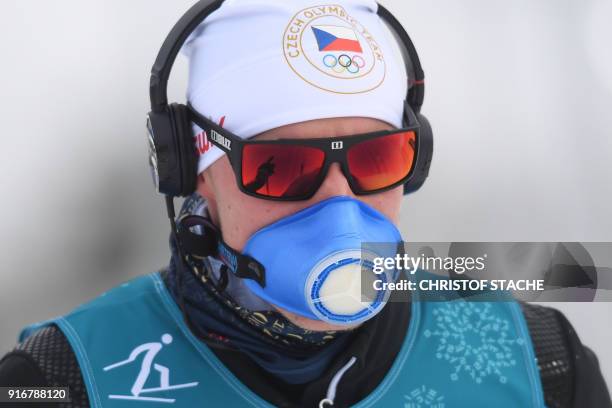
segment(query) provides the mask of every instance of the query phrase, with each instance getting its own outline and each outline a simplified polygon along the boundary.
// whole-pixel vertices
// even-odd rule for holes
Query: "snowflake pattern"
[[[445,408],[444,397],[437,392],[436,390],[427,388],[424,384],[420,387],[416,388],[406,395],[404,397],[406,401],[404,404],[404,408]]]
[[[479,384],[488,376],[496,376],[500,383],[505,384],[508,378],[504,375],[504,368],[515,366],[516,362],[513,353],[513,346],[521,346],[525,344],[522,338],[510,338],[510,320],[491,314],[491,303],[483,302],[446,302],[437,304],[433,312],[435,324],[435,329],[428,329],[424,331],[424,336],[429,339],[437,341],[436,358],[448,362],[454,369],[449,376],[452,381],[458,381],[461,373],[467,373],[472,380]]]

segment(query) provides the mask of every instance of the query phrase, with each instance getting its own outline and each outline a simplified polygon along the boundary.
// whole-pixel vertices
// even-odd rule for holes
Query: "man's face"
[[[310,200],[285,202],[266,200],[247,195],[239,190],[234,173],[227,157],[223,156],[202,173],[198,179],[197,191],[208,201],[208,208],[213,222],[220,228],[225,242],[234,249],[242,251],[249,238],[258,230],[278,220],[323,200],[336,196],[349,196],[365,203],[387,216],[394,224],[398,225],[401,200],[403,193],[403,186],[372,195],[357,196],[353,194],[337,162],[331,165],[322,186]],[[330,118],[298,123],[284,126],[265,132],[255,137],[254,140],[271,140],[283,138],[299,139],[304,138],[326,138],[351,135],[393,129],[386,123],[378,120],[366,118]],[[293,322],[305,328],[315,330],[331,330],[340,328],[330,324],[301,317],[286,311],[280,310]]]

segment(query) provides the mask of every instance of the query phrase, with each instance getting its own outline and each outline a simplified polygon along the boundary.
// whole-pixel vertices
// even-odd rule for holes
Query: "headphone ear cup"
[[[173,103],[169,107],[173,124],[175,143],[177,147],[178,159],[177,161],[178,165],[177,172],[180,176],[180,184],[176,186],[177,195],[183,196],[187,196],[193,193],[196,189],[197,173],[197,165],[198,161],[190,118],[189,110],[187,106],[181,104]]]
[[[428,175],[429,170],[433,155],[433,132],[430,124],[427,118],[423,115],[419,113],[416,113],[416,117],[420,125],[418,132],[418,138],[419,142],[416,161],[413,175],[404,185],[404,195],[409,194],[418,190],[424,183]]]
[[[174,122],[172,116],[170,107],[166,106],[163,111],[153,111],[149,112],[147,126],[149,134],[149,159],[154,182],[156,187],[159,192],[165,195],[175,196],[179,194],[180,176],[177,171],[179,158],[174,133]]]

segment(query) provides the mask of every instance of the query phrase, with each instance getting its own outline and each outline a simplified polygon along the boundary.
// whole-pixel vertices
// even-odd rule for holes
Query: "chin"
[[[336,331],[351,330],[359,326],[359,324],[347,325],[337,325],[325,322],[318,320],[310,319],[288,311],[280,308],[275,308],[289,320],[296,325],[304,329],[315,331]]]

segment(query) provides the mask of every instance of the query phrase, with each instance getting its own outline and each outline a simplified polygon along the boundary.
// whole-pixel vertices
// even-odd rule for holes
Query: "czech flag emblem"
[[[354,30],[348,27],[323,25],[311,26],[319,47],[319,51],[345,51],[362,53],[362,49],[360,43]]]

